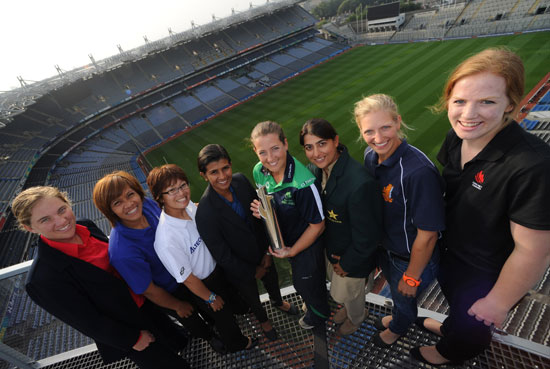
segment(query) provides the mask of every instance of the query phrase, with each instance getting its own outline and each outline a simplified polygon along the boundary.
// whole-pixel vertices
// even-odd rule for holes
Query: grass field
[[[434,160],[445,133],[450,127],[445,115],[435,116],[426,108],[437,100],[449,71],[468,56],[487,47],[504,45],[516,52],[522,57],[526,68],[526,93],[550,70],[550,31],[518,35],[434,42],[382,45],[358,47],[268,91],[195,128],[149,153],[146,158],[154,166],[168,162],[177,164],[184,168],[190,178],[193,200],[198,202],[206,184],[197,173],[196,158],[199,150],[208,143],[217,143],[225,146],[231,155],[235,172],[242,172],[251,178],[251,169],[258,160],[246,140],[255,123],[266,120],[273,120],[282,124],[288,139],[291,153],[305,163],[305,157],[298,141],[299,130],[305,121],[314,117],[325,118],[335,126],[343,143],[347,145],[352,156],[360,161],[366,144],[357,141],[358,131],[352,116],[353,104],[365,95],[377,92],[387,93],[395,98],[404,121],[415,129],[409,133],[409,142],[418,147]]]
[[[342,142],[348,146],[351,155],[361,162],[365,144],[357,140],[359,133],[352,116],[353,104],[363,96],[379,92],[389,94],[395,98],[404,121],[415,129],[409,133],[409,142],[421,149],[435,162],[435,157],[446,132],[450,127],[445,115],[434,116],[427,107],[435,103],[439,96],[448,73],[463,59],[485,48],[495,46],[506,46],[521,55],[526,67],[526,93],[531,90],[550,69],[550,32],[507,36],[435,42],[400,44],[358,47],[268,91],[195,128],[149,153],[146,157],[153,167],[167,162],[179,164],[189,176],[193,200],[198,201],[207,183],[199,176],[196,164],[197,154],[202,147],[210,143],[217,143],[225,146],[232,158],[234,172],[241,172],[252,179],[251,171],[257,159],[246,139],[257,122],[273,119],[282,125],[289,142],[289,151],[305,164],[306,160],[298,140],[300,128],[305,121],[314,117],[325,118],[335,126]],[[281,287],[291,284],[288,262],[278,262]]]

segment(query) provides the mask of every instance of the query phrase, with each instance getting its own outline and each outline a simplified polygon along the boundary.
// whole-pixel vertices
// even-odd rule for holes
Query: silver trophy
[[[273,196],[268,194],[265,185],[256,190],[257,192],[260,203],[259,212],[264,222],[270,242],[271,246],[273,250],[282,249],[283,245],[283,241],[277,218],[273,204]]]

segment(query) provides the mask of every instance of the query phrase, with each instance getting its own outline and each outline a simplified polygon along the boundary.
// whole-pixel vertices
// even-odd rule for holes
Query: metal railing
[[[95,345],[92,340],[76,330],[62,322],[35,304],[28,296],[25,290],[25,282],[28,270],[32,264],[32,260],[5,268],[0,270],[0,369],[5,369],[15,367],[25,369],[42,367],[41,360],[76,349],[92,345],[91,349],[95,349]]]

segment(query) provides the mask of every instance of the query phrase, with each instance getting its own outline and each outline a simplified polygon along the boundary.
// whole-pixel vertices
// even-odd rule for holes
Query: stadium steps
[[[187,127],[187,128],[191,128],[192,126],[189,121],[186,120],[172,105],[168,102],[166,102],[166,106],[170,108],[176,116],[180,118],[184,123]]]
[[[534,15],[531,20],[527,26],[528,29],[531,28],[531,27],[535,22],[538,16],[539,15]]]
[[[541,0],[536,0],[529,9],[527,13],[531,15],[534,15],[535,11],[537,10],[539,5],[541,2]]]
[[[226,30],[222,30],[221,33],[229,39],[231,43],[236,46],[240,46],[241,41],[237,41],[230,36],[227,32],[224,31]]]
[[[518,9],[519,5],[522,1],[523,0],[517,0],[508,13],[508,18],[510,18],[514,17],[514,14],[517,9]]]
[[[228,98],[231,99],[231,105],[238,102],[238,101],[235,97],[231,95],[227,92],[218,87],[219,86],[213,86],[217,89],[224,95]]]
[[[478,6],[477,6],[470,19],[472,21],[476,20],[476,18],[478,14],[483,7],[484,4],[486,0],[481,0],[481,3],[480,1]]]
[[[260,37],[248,28],[251,25],[243,24],[242,27],[243,30],[250,36],[252,40],[254,40],[253,42],[257,44],[260,43]]]
[[[472,6],[472,3],[468,2],[467,2],[465,6],[463,7],[461,11],[457,16],[452,23],[452,26],[447,29],[443,36],[443,37],[448,36],[451,32],[451,30],[458,28],[460,25],[458,21],[466,14],[470,6]]]
[[[202,102],[202,106],[206,108],[210,113],[215,114],[216,112],[215,110],[211,108],[208,104],[200,100],[193,92],[194,91],[190,91],[190,96],[192,96],[196,98],[200,101]]]
[[[140,116],[150,127],[151,131],[161,140],[163,140],[163,138],[162,136],[155,127],[154,125],[149,118],[148,118],[146,113],[141,113]]]

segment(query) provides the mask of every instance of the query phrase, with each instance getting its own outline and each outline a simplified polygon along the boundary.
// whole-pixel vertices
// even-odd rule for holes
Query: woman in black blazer
[[[176,353],[187,345],[187,340],[166,317],[140,295],[132,295],[124,282],[109,264],[107,238],[93,222],[86,220],[77,222],[66,194],[53,187],[40,186],[30,188],[20,193],[12,202],[12,210],[22,229],[39,234],[38,253],[27,276],[26,291],[34,302],[50,313],[94,340],[105,364],[127,357],[133,361],[141,368],[189,368],[188,363]]]
[[[271,256],[267,253],[268,242],[262,222],[253,217],[249,208],[252,201],[257,198],[255,190],[245,176],[239,173],[233,175],[229,154],[221,145],[212,144],[205,146],[198,154],[198,168],[201,175],[209,184],[203,195],[199,204],[196,217],[197,227],[200,234],[214,258],[223,269],[226,275],[238,290],[244,300],[248,303],[261,325],[265,335],[271,340],[277,339],[277,334],[260,302],[256,279],[261,279],[274,306],[287,313],[297,315],[299,310],[288,302],[282,300],[278,284],[278,275]]]

